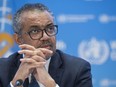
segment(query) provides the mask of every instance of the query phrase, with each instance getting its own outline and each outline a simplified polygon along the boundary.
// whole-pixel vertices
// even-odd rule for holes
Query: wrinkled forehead
[[[26,11],[28,12],[24,12],[21,16],[21,20],[23,20],[21,22],[23,26],[24,27],[22,28],[29,29],[29,27],[34,26],[38,26],[42,28],[43,28],[49,24],[54,24],[54,19],[52,15],[47,11]]]

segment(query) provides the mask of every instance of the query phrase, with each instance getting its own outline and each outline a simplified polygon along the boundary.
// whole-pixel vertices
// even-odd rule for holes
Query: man
[[[92,87],[92,83],[91,70],[90,64],[84,60],[64,53],[59,50],[56,50],[56,38],[55,36],[57,33],[58,26],[54,23],[54,18],[52,14],[47,7],[42,4],[38,3],[34,4],[27,4],[17,11],[17,12],[14,16],[13,20],[14,32],[15,32],[14,37],[15,40],[21,49],[21,50],[16,53],[12,54],[9,58],[0,58],[0,87]]]

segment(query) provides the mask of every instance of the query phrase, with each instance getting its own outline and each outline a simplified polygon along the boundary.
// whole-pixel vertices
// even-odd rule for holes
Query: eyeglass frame
[[[25,34],[28,34],[29,36],[32,40],[38,40],[41,39],[43,37],[43,33],[45,32],[50,37],[52,36],[55,36],[58,33],[58,25],[51,25],[54,26],[54,28],[56,28],[56,33],[52,35],[49,35],[46,30],[47,28],[44,28],[44,29],[38,29],[41,30],[42,34],[40,38],[34,39],[32,37],[30,34],[31,31],[25,32]],[[44,32],[43,31],[44,31]]]

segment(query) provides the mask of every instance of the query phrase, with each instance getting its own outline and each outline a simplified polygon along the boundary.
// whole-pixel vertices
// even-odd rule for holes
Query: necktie
[[[31,79],[31,81],[28,87],[40,87],[36,80],[34,76],[32,74]]]
[[[25,80],[23,85],[24,87],[28,87],[29,81],[27,77],[26,80]]]

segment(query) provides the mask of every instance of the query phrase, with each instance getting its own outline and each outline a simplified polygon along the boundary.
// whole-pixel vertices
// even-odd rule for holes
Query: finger
[[[37,55],[42,57],[45,58],[45,54],[40,50],[42,49],[37,49],[34,51],[38,54]]]
[[[35,50],[35,47],[32,46],[27,44],[23,44],[18,46],[22,49]]]
[[[44,58],[47,59],[51,57],[53,53],[53,51],[43,48],[40,48],[40,49],[43,53],[45,56]]]
[[[31,50],[19,50],[18,52],[19,54],[23,54],[32,56],[35,55],[35,52]]]
[[[52,54],[54,52],[50,50],[45,48],[39,48],[44,54],[47,53]]]
[[[32,63],[36,62],[36,61],[30,58],[24,58],[19,60],[23,63]]]
[[[24,58],[19,60],[24,63],[33,63],[33,64],[37,62],[37,61],[31,58]],[[44,60],[42,61],[38,61],[41,62],[47,62]],[[41,58],[41,60],[42,60],[42,59]]]
[[[38,62],[46,62],[46,61],[43,57],[39,56],[35,55],[37,56],[30,57],[33,59]]]
[[[28,64],[27,67],[34,68],[45,66],[46,62],[36,62],[35,60],[27,58],[23,59],[20,59],[20,60],[24,65],[24,63]]]
[[[42,56],[40,57],[45,58],[45,56],[41,50],[38,49],[34,51],[30,50],[19,50],[18,52],[19,54],[23,54],[27,57],[34,56],[35,55]]]
[[[47,62],[37,62],[31,67],[33,68],[37,68],[44,67],[46,63]]]

